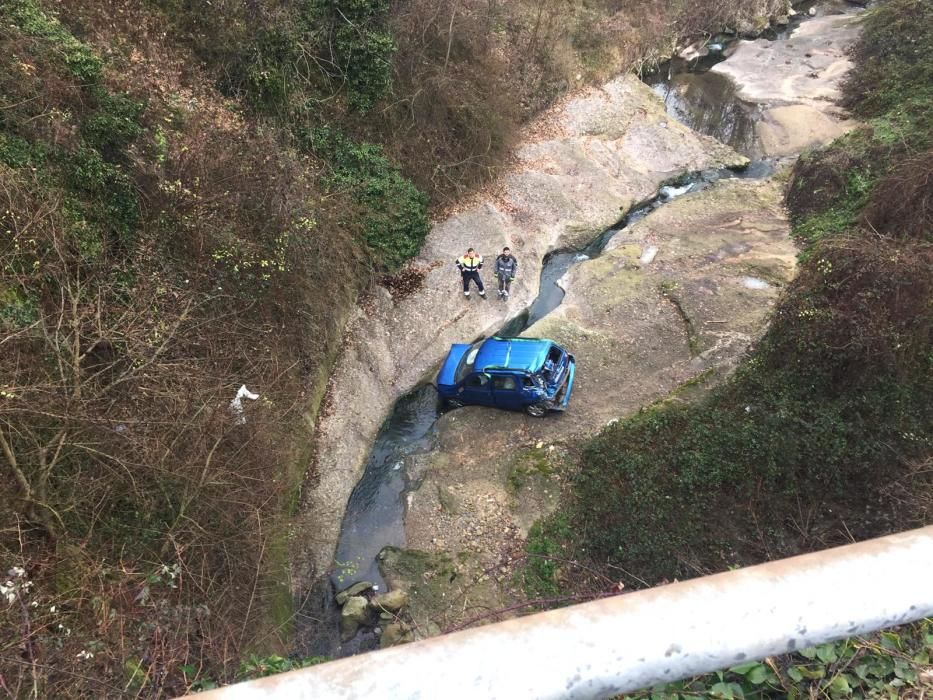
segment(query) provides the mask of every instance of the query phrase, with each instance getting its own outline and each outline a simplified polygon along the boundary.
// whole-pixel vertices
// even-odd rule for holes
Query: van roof
[[[502,338],[494,337],[486,340],[480,347],[475,360],[475,369],[479,371],[496,368],[502,368],[533,372],[539,371],[543,366],[549,350],[553,343],[547,339],[519,338]]]

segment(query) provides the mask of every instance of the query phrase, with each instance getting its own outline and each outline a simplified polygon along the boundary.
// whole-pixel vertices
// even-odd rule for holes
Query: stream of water
[[[443,409],[432,384],[422,384],[399,399],[378,433],[366,464],[363,476],[350,497],[338,543],[331,580],[335,589],[340,590],[357,581],[368,581],[384,590],[384,582],[378,568],[377,555],[386,546],[405,547],[405,494],[412,486],[407,468],[410,458],[433,449],[434,429]],[[759,177],[770,172],[766,166],[760,165],[743,171],[709,170],[687,176],[661,188],[657,196],[648,202],[636,207],[617,224],[599,235],[583,250],[556,250],[545,258],[541,274],[538,295],[530,306],[504,325],[495,335],[507,337],[518,335],[559,306],[565,294],[560,282],[574,264],[599,256],[612,238],[654,210],[688,193],[701,191],[721,179],[735,177]]]
[[[305,637],[305,653],[344,656],[375,647],[377,639],[371,631],[363,631],[352,641],[341,645],[336,630],[337,616],[332,594],[358,581],[372,582],[381,591],[385,590],[376,555],[386,546],[405,547],[405,494],[413,488],[407,468],[411,460],[433,449],[437,421],[444,411],[432,384],[422,384],[398,400],[377,435],[361,478],[351,496],[345,514],[335,557],[335,568],[328,582],[321,582],[304,609],[314,629],[314,638]],[[643,78],[664,101],[670,115],[698,131],[723,141],[750,157],[755,158],[754,122],[758,116],[757,108],[738,100],[731,80],[708,69],[730,52],[730,44],[725,40],[706,57],[694,62],[675,60]],[[726,177],[764,178],[773,172],[772,162],[755,160],[742,171],[710,170],[685,176],[662,187],[655,198],[632,209],[619,223],[603,232],[582,250],[556,250],[544,257],[538,294],[532,304],[505,324],[496,335],[515,337],[557,308],[565,296],[561,281],[574,264],[599,256],[612,238],[659,207],[683,195],[700,191]]]

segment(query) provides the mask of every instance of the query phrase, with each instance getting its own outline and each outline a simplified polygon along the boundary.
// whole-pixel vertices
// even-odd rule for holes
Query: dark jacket
[[[494,274],[498,277],[514,278],[517,273],[518,263],[516,258],[510,254],[508,256],[501,254],[496,259],[494,269]]]

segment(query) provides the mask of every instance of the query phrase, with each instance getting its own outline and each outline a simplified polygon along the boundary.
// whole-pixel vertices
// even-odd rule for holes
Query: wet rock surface
[[[579,368],[569,411],[537,419],[517,413],[478,408],[459,409],[442,416],[437,427],[437,448],[428,455],[430,465],[419,488],[409,495],[405,530],[409,548],[429,552],[441,550],[450,554],[444,565],[453,567],[463,555],[478,563],[498,589],[481,595],[486,606],[511,599],[513,582],[511,576],[532,522],[556,509],[558,497],[571,475],[573,461],[567,451],[575,439],[594,433],[610,422],[664,397],[697,377],[709,381],[729,371],[764,329],[767,316],[783,286],[793,278],[796,254],[782,206],[783,195],[780,181],[721,180],[709,190],[679,198],[614,236],[601,257],[581,263],[571,270],[566,281],[568,292],[560,307],[526,331],[525,335],[552,338],[574,352]],[[425,618],[439,614],[447,625],[470,619],[455,608],[437,610],[436,595],[429,606],[412,597],[412,617]],[[387,579],[392,578],[391,561],[382,566]]]
[[[604,425],[666,396],[674,400],[727,374],[764,329],[771,307],[794,273],[796,257],[783,207],[781,169],[768,180],[723,180],[701,192],[687,193],[616,234],[601,256],[574,266],[559,284],[568,291],[561,306],[527,330],[525,335],[553,338],[575,353],[579,369],[569,412],[538,419],[493,409],[465,408],[441,416],[428,445],[403,459],[407,483],[402,547],[386,547],[379,555],[379,570],[389,588],[409,594],[404,619],[379,618],[384,644],[424,637],[513,614],[511,604],[522,598],[515,575],[529,529],[536,519],[553,511],[572,474],[575,444]],[[543,255],[558,245],[581,245],[619,218],[619,209],[644,200],[673,174],[742,161],[733,151],[697,135],[670,118],[648,87],[626,77],[569,102],[554,116],[544,134],[521,149],[518,168],[491,193],[436,226],[417,265],[426,272],[421,289],[401,300],[382,290],[357,317],[329,393],[333,411],[320,423],[318,481],[305,499],[301,532],[317,555],[314,560],[295,552],[297,583],[326,571],[339,528],[340,515],[383,417],[396,399],[426,375],[450,346],[493,332],[534,298]],[[857,31],[847,14],[807,20],[802,36],[792,34],[780,58],[769,58],[760,42],[742,42],[728,60],[715,66],[720,80],[736,80],[742,95],[762,115],[753,140],[770,155],[792,155],[848,129],[831,101],[845,67],[844,51]],[[451,260],[470,244],[489,257],[507,243],[523,263],[511,304],[461,300]]]
[[[852,65],[847,53],[859,34],[858,19],[853,8],[839,8],[826,6],[814,12],[815,16],[794,29],[786,39],[775,41],[760,39],[739,42],[729,59],[713,67],[711,72],[727,77],[736,85],[738,99],[761,111],[756,126],[759,141],[753,155],[774,157],[797,154],[805,149],[827,143],[856,126],[837,108],[836,101],[840,96],[840,82]]]
[[[420,292],[397,300],[381,287],[350,324],[343,354],[336,367],[318,429],[316,479],[306,485],[292,547],[293,579],[298,590],[329,569],[348,497],[359,477],[373,438],[395,400],[431,372],[453,342],[468,341],[495,330],[530,303],[536,294],[542,259],[548,250],[589,240],[618,220],[633,203],[649,199],[664,181],[683,172],[743,164],[747,160],[719,142],[696,133],[669,117],[646,85],[629,75],[567,101],[530,130],[535,135],[518,151],[516,167],[493,190],[434,227],[416,264],[426,271]],[[505,244],[511,247],[522,265],[509,303],[463,299],[453,261],[471,245],[491,262]],[[491,288],[493,284],[488,268],[483,277]]]

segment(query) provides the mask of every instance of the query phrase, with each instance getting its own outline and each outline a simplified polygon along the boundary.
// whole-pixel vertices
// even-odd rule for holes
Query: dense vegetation
[[[625,700],[685,700],[695,698],[708,698],[712,700],[796,700],[800,698],[876,698],[884,700],[922,698],[933,683],[929,668],[933,651],[933,620],[924,620],[917,624],[880,633],[867,638],[855,638],[804,649],[786,656],[744,663],[728,669],[629,696]]]
[[[587,561],[591,567],[633,587],[703,574],[928,524],[933,517],[933,242],[933,8],[921,0],[891,0],[870,10],[853,57],[857,64],[844,88],[847,106],[867,125],[797,163],[786,196],[801,254],[799,275],[780,301],[766,335],[731,379],[694,403],[666,400],[604,430],[584,447],[570,501],[560,513],[532,529],[525,583],[533,595],[576,586],[586,576],[559,561]],[[784,697],[789,691],[787,672],[762,666],[755,677],[774,681],[757,689],[767,696]],[[838,698],[852,693],[829,686],[829,674],[816,690]],[[743,681],[733,673],[723,687]]]
[[[7,486],[0,497],[0,561],[10,583],[0,613],[0,673],[11,694],[100,696],[149,689],[185,690],[182,667],[224,661],[224,649],[277,633],[261,613],[275,590],[270,553],[304,461],[287,439],[299,426],[335,350],[342,318],[366,274],[365,255],[349,220],[353,203],[340,194],[325,201],[318,162],[300,162],[281,149],[273,137],[243,123],[208,87],[179,84],[169,65],[128,52],[107,57],[33,0],[0,2],[0,362],[0,466]],[[246,406],[244,424],[227,408],[242,382],[262,395],[259,405]],[[329,310],[316,303],[316,294],[333,301]]]
[[[416,253],[428,230],[428,208],[448,203],[499,171],[523,122],[572,88],[664,54],[678,35],[750,20],[784,6],[779,0],[720,0],[697,7],[685,3],[592,1],[500,3],[495,0],[319,0],[191,2],[187,0],[0,0],[0,471],[9,487],[0,492],[0,632],[0,688],[14,696],[166,695],[299,663],[264,654],[284,649],[289,611],[283,534],[309,459],[311,430],[355,295],[377,275],[395,270]],[[261,396],[236,410],[230,403],[243,383]]]

